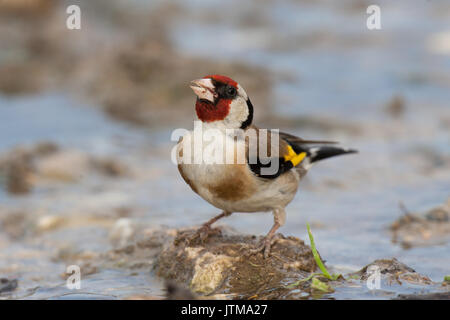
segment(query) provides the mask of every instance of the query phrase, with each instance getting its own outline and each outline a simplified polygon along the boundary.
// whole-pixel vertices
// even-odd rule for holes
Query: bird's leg
[[[248,249],[248,251],[245,255],[249,256],[263,251],[264,258],[268,258],[270,253],[271,246],[278,239],[280,235],[275,233],[285,222],[285,213],[284,209],[277,209],[273,211],[274,217],[274,223],[272,227],[266,236],[265,236],[257,247],[253,249]]]
[[[244,254],[248,256],[259,253],[259,252],[263,252],[264,258],[268,258],[269,256],[271,247],[274,242],[279,238],[275,236],[276,229],[277,230],[281,225],[278,223],[276,221],[269,232],[257,246],[256,248],[250,249]]]
[[[221,232],[217,229],[215,229],[211,228],[211,225],[220,219],[224,217],[226,217],[232,214],[232,212],[223,211],[222,213],[214,217],[203,224],[195,233],[189,240],[191,241],[199,237],[201,241],[204,241],[211,234]]]

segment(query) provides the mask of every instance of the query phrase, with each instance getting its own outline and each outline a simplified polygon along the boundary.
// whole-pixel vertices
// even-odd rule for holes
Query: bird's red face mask
[[[210,75],[197,80],[192,81],[190,86],[197,96],[196,107],[196,112],[199,119],[203,122],[212,122],[228,120],[227,126],[235,127],[238,121],[241,128],[244,123],[251,123],[251,119],[253,115],[253,106],[249,111],[250,102],[244,90],[240,87],[238,83],[228,77],[219,75]]]

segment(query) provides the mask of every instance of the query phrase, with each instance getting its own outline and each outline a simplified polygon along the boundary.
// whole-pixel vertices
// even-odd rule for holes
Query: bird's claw
[[[210,228],[212,227],[208,225],[204,225],[197,229],[194,233],[194,234],[186,238],[186,242],[187,244],[191,244],[198,239],[203,243],[208,237],[215,234],[219,234],[221,233],[220,229],[216,228]]]
[[[266,259],[269,257],[271,248],[274,243],[282,237],[281,234],[275,234],[274,236],[270,237],[267,236],[262,239],[258,245],[254,248],[248,248],[243,247],[242,249],[246,248],[246,252],[244,254],[245,258],[255,254],[262,252],[263,254],[264,259]]]

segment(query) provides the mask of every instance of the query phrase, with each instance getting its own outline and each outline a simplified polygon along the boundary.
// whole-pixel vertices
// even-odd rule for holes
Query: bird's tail
[[[309,158],[310,162],[311,163],[312,163],[328,158],[340,155],[353,153],[357,153],[358,151],[354,149],[343,148],[330,146],[321,146],[317,147],[311,147],[307,149],[307,157]]]

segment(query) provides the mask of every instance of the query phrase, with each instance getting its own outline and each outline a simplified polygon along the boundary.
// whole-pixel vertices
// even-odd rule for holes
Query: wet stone
[[[399,118],[403,116],[405,114],[406,110],[406,103],[404,97],[399,95],[394,95],[388,103],[385,108],[385,110],[388,114],[394,118]]]
[[[118,178],[128,174],[129,172],[125,165],[113,158],[96,157],[80,150],[65,148],[61,148],[50,142],[43,142],[30,146],[17,147],[0,154],[0,183],[5,183],[5,188],[10,194],[19,195],[25,195],[30,193],[35,188],[40,186],[57,182],[70,183],[79,182],[84,178],[95,174],[104,177]]]
[[[388,285],[399,284],[401,285],[405,281],[411,284],[422,285],[429,285],[433,282],[426,276],[419,274],[415,270],[411,268],[394,258],[390,259],[379,259],[366,266],[359,271],[353,274],[358,276],[360,280],[366,281],[375,274],[375,272],[379,273],[381,277]]]
[[[0,294],[1,294],[13,291],[18,287],[18,281],[15,279],[11,280],[4,278],[0,278]]]
[[[166,291],[166,298],[169,300],[192,300],[197,299],[197,296],[193,294],[190,290],[186,288],[181,286],[173,281],[166,281],[165,287]]]
[[[442,292],[423,294],[401,294],[395,299],[398,300],[450,300],[450,291],[448,292]]]
[[[403,207],[404,214],[398,219],[391,224],[390,229],[392,233],[392,241],[399,244],[406,249],[421,246],[428,246],[445,243],[450,240],[450,199],[448,199],[446,203],[431,209],[424,213],[409,212],[406,208]]]
[[[192,243],[187,240],[195,230],[189,229],[179,231],[173,242],[166,246],[158,257],[155,267],[157,275],[163,278],[172,280],[187,287],[195,293],[202,295],[209,295],[226,294],[231,298],[249,298],[256,295],[261,298],[273,294],[277,291],[287,293],[286,285],[297,280],[304,278],[317,269],[310,247],[305,245],[303,241],[293,237],[282,238],[273,244],[269,259],[264,259],[262,253],[246,257],[245,251],[257,245],[261,238],[249,235],[236,234],[227,229],[222,229],[220,233],[212,236],[201,243]]]
[[[30,225],[29,219],[27,214],[25,211],[19,210],[18,211],[14,210],[10,211],[6,209],[0,209],[0,230],[4,232],[12,239],[17,240],[25,236]]]
[[[26,194],[30,192],[32,188],[31,181],[32,172],[31,167],[30,160],[27,154],[23,152],[18,151],[10,157],[9,161],[5,164],[6,188],[9,193],[14,194]]]

